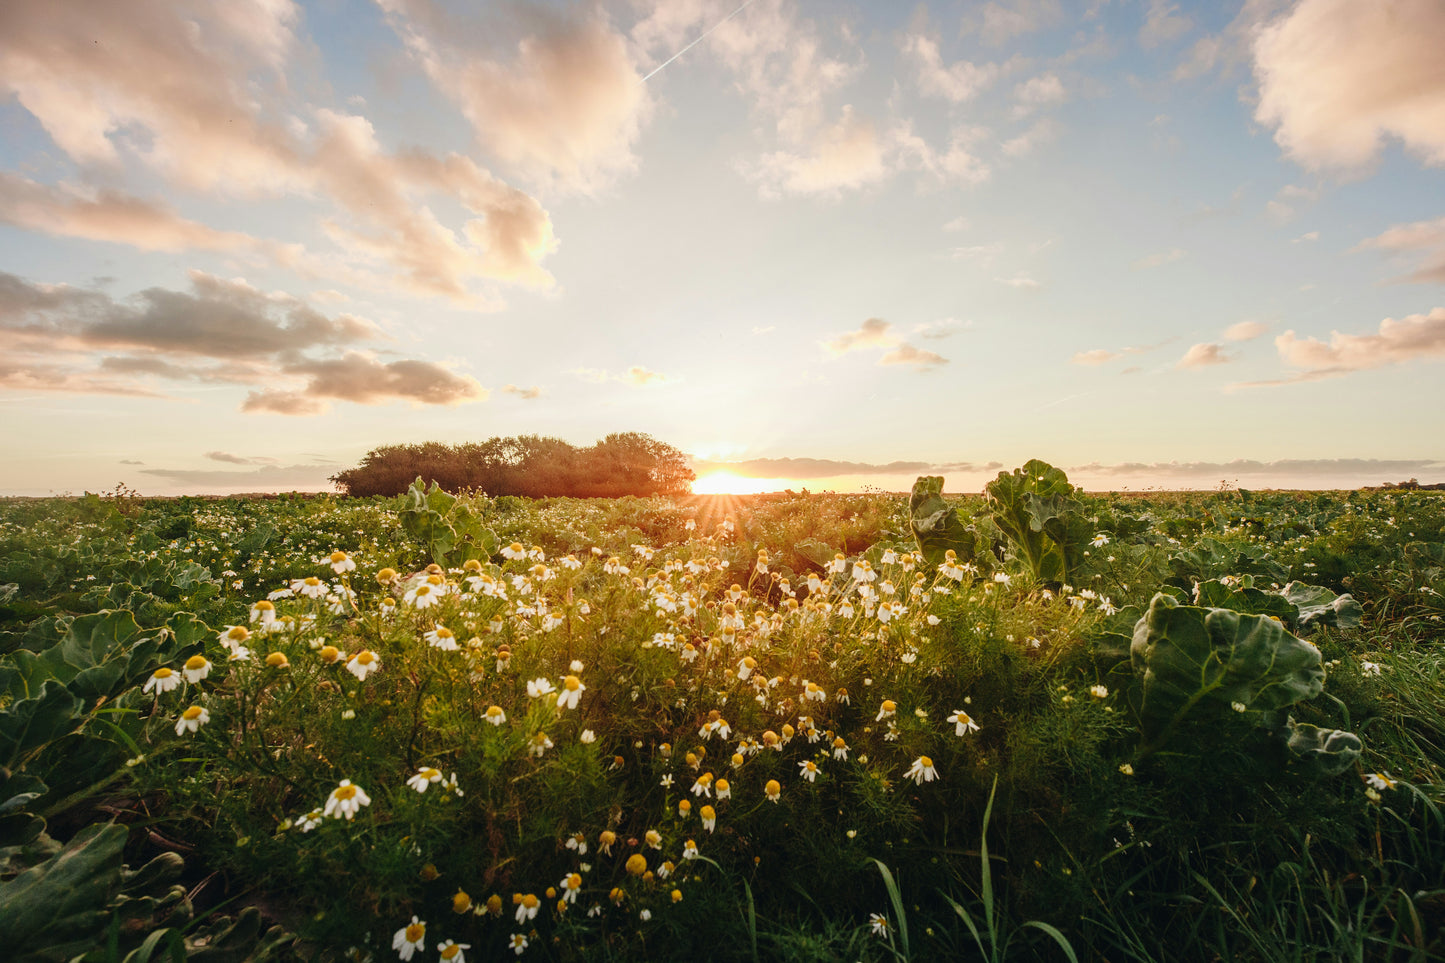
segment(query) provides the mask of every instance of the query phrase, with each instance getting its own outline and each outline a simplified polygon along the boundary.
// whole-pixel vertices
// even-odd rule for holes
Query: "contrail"
[[[639,84],[644,83],[664,68],[680,57],[693,47],[709,36],[713,32],[752,4],[756,0],[747,0],[726,17],[714,25],[667,60],[654,69],[640,80]]]

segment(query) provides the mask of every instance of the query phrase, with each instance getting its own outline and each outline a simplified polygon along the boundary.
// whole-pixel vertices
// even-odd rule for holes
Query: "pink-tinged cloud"
[[[891,323],[875,317],[864,321],[859,329],[845,333],[823,343],[825,350],[834,357],[856,350],[875,348],[890,348],[897,344],[898,340],[891,332]]]
[[[919,170],[928,173],[941,182],[975,185],[987,180],[991,173],[989,166],[969,150],[976,132],[960,127],[951,132],[947,150],[936,150],[912,130],[911,123],[904,122],[895,127],[888,136],[888,151],[895,157],[890,166]]]
[[[1169,250],[1152,254],[1133,262],[1132,267],[1136,269],[1150,269],[1160,267],[1181,260],[1187,256],[1187,252],[1179,248],[1174,248]]]
[[[663,374],[639,365],[634,365],[629,368],[625,375],[617,379],[636,386],[643,386],[666,383],[669,379]]]
[[[369,405],[381,404],[401,400],[418,404],[448,406],[486,400],[490,392],[470,377],[456,374],[435,363],[415,360],[383,361],[359,352],[348,352],[339,358],[316,359],[281,365],[285,374],[308,377],[308,383],[301,393],[312,400],[334,399]]]
[[[1234,359],[1223,351],[1221,345],[1214,343],[1197,343],[1189,348],[1183,357],[1176,363],[1175,367],[1183,369],[1205,367],[1228,363]]]
[[[1001,149],[1005,155],[1015,158],[1024,157],[1057,138],[1061,128],[1057,121],[1050,118],[1041,118],[1020,134],[1003,142]]]
[[[1168,0],[1149,0],[1146,12],[1145,20],[1139,31],[1139,43],[1147,49],[1164,45],[1180,37],[1193,28],[1193,22],[1188,16],[1180,14],[1178,4]]]
[[[180,216],[164,203],[148,201],[112,190],[87,190],[68,186],[52,188],[12,173],[0,171],[0,222],[24,229],[55,235],[129,244],[143,250],[174,252],[186,250],[239,251],[257,246],[256,239],[241,233],[217,230]]]
[[[906,342],[881,356],[877,364],[884,366],[909,365],[920,371],[931,370],[949,363],[949,359],[943,357],[935,352],[919,349]]]
[[[1254,72],[1260,87],[1255,119],[1275,130],[1275,139],[1288,156],[1307,168],[1359,171],[1378,155],[1385,137],[1396,138],[1429,165],[1445,165],[1445,29],[1445,5],[1436,0],[1302,0],[1285,15],[1261,29],[1254,43]]]
[[[1303,371],[1296,378],[1310,380],[1421,360],[1445,359],[1445,307],[1436,307],[1427,314],[1414,314],[1401,319],[1386,318],[1380,323],[1378,331],[1372,334],[1354,335],[1333,332],[1328,343],[1313,338],[1297,336],[1291,329],[1276,337],[1275,344],[1284,362]]]
[[[1046,73],[1034,77],[1017,85],[1014,89],[1015,108],[1013,113],[1017,117],[1021,117],[1037,109],[1062,103],[1068,97],[1065,88],[1058,76],[1052,73]]]
[[[623,35],[613,28],[600,11],[573,15],[551,13],[536,5],[527,14],[535,29],[508,50],[498,50],[492,40],[495,24],[459,22],[425,0],[379,0],[389,20],[436,88],[458,105],[480,143],[514,170],[531,177],[540,173],[565,190],[594,191],[637,166],[632,150],[650,111],[650,99]]]
[[[785,150],[763,155],[748,173],[759,185],[763,195],[774,197],[789,193],[834,195],[882,181],[889,173],[880,140],[872,121],[855,115],[851,105],[845,105],[838,122],[819,131],[802,152]]]
[[[993,63],[977,64],[963,60],[947,64],[943,62],[937,40],[921,34],[909,34],[903,42],[903,51],[914,60],[918,88],[923,95],[941,98],[954,103],[961,103],[971,99],[993,84],[1000,72],[998,65]]]
[[[1000,45],[1016,37],[1054,25],[1062,19],[1063,11],[1059,0],[991,0],[975,13],[965,18],[964,32],[975,31],[989,44]]]
[[[542,393],[539,386],[524,387],[513,384],[507,384],[502,389],[503,393],[511,394],[516,396],[525,400],[530,400],[538,398]]]
[[[1226,340],[1240,342],[1252,340],[1264,334],[1268,326],[1260,322],[1254,321],[1243,321],[1230,326],[1225,331],[1223,336]]]
[[[1415,254],[1420,258],[1418,266],[1402,279],[1419,283],[1445,283],[1445,216],[1433,220],[1394,225],[1379,235],[1361,242],[1355,249],[1373,248],[1400,254]]]
[[[1070,363],[1089,366],[1098,366],[1120,357],[1119,353],[1103,349],[1094,349],[1076,353],[1071,359]]]

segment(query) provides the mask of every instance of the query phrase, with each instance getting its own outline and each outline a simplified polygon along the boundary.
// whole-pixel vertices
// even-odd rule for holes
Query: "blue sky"
[[[377,444],[541,433],[586,445],[612,431],[645,431],[694,455],[703,475],[720,467],[799,488],[906,488],[917,472],[945,473],[951,490],[975,491],[996,471],[1043,457],[1088,487],[1345,487],[1411,478],[1445,480],[1445,291],[1445,6],[1436,0],[1253,0],[1243,3],[1030,0],[902,5],[793,0],[476,4],[418,0],[63,3],[0,10],[0,427],[0,493],[29,495],[129,485],[148,493],[316,488]]]

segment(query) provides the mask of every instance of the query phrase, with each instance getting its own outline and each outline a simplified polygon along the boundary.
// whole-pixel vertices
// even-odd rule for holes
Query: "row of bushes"
[[[580,448],[558,438],[529,435],[491,439],[482,443],[450,445],[435,442],[381,446],[369,452],[358,466],[329,477],[343,494],[360,497],[401,495],[418,476],[448,491],[477,490],[493,496],[510,495],[533,497],[615,497],[686,494],[695,476],[681,450],[640,433],[614,433],[590,446]]]

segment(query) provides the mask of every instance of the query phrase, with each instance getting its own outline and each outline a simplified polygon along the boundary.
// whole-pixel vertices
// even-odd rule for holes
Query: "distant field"
[[[1044,463],[1033,461],[964,499],[923,478],[910,494],[707,496],[581,500],[453,497],[437,490],[368,501],[333,497],[16,499],[0,502],[0,938],[18,960],[507,959],[588,960],[1238,960],[1441,959],[1445,943],[1445,495],[1413,490],[1084,494]]]

